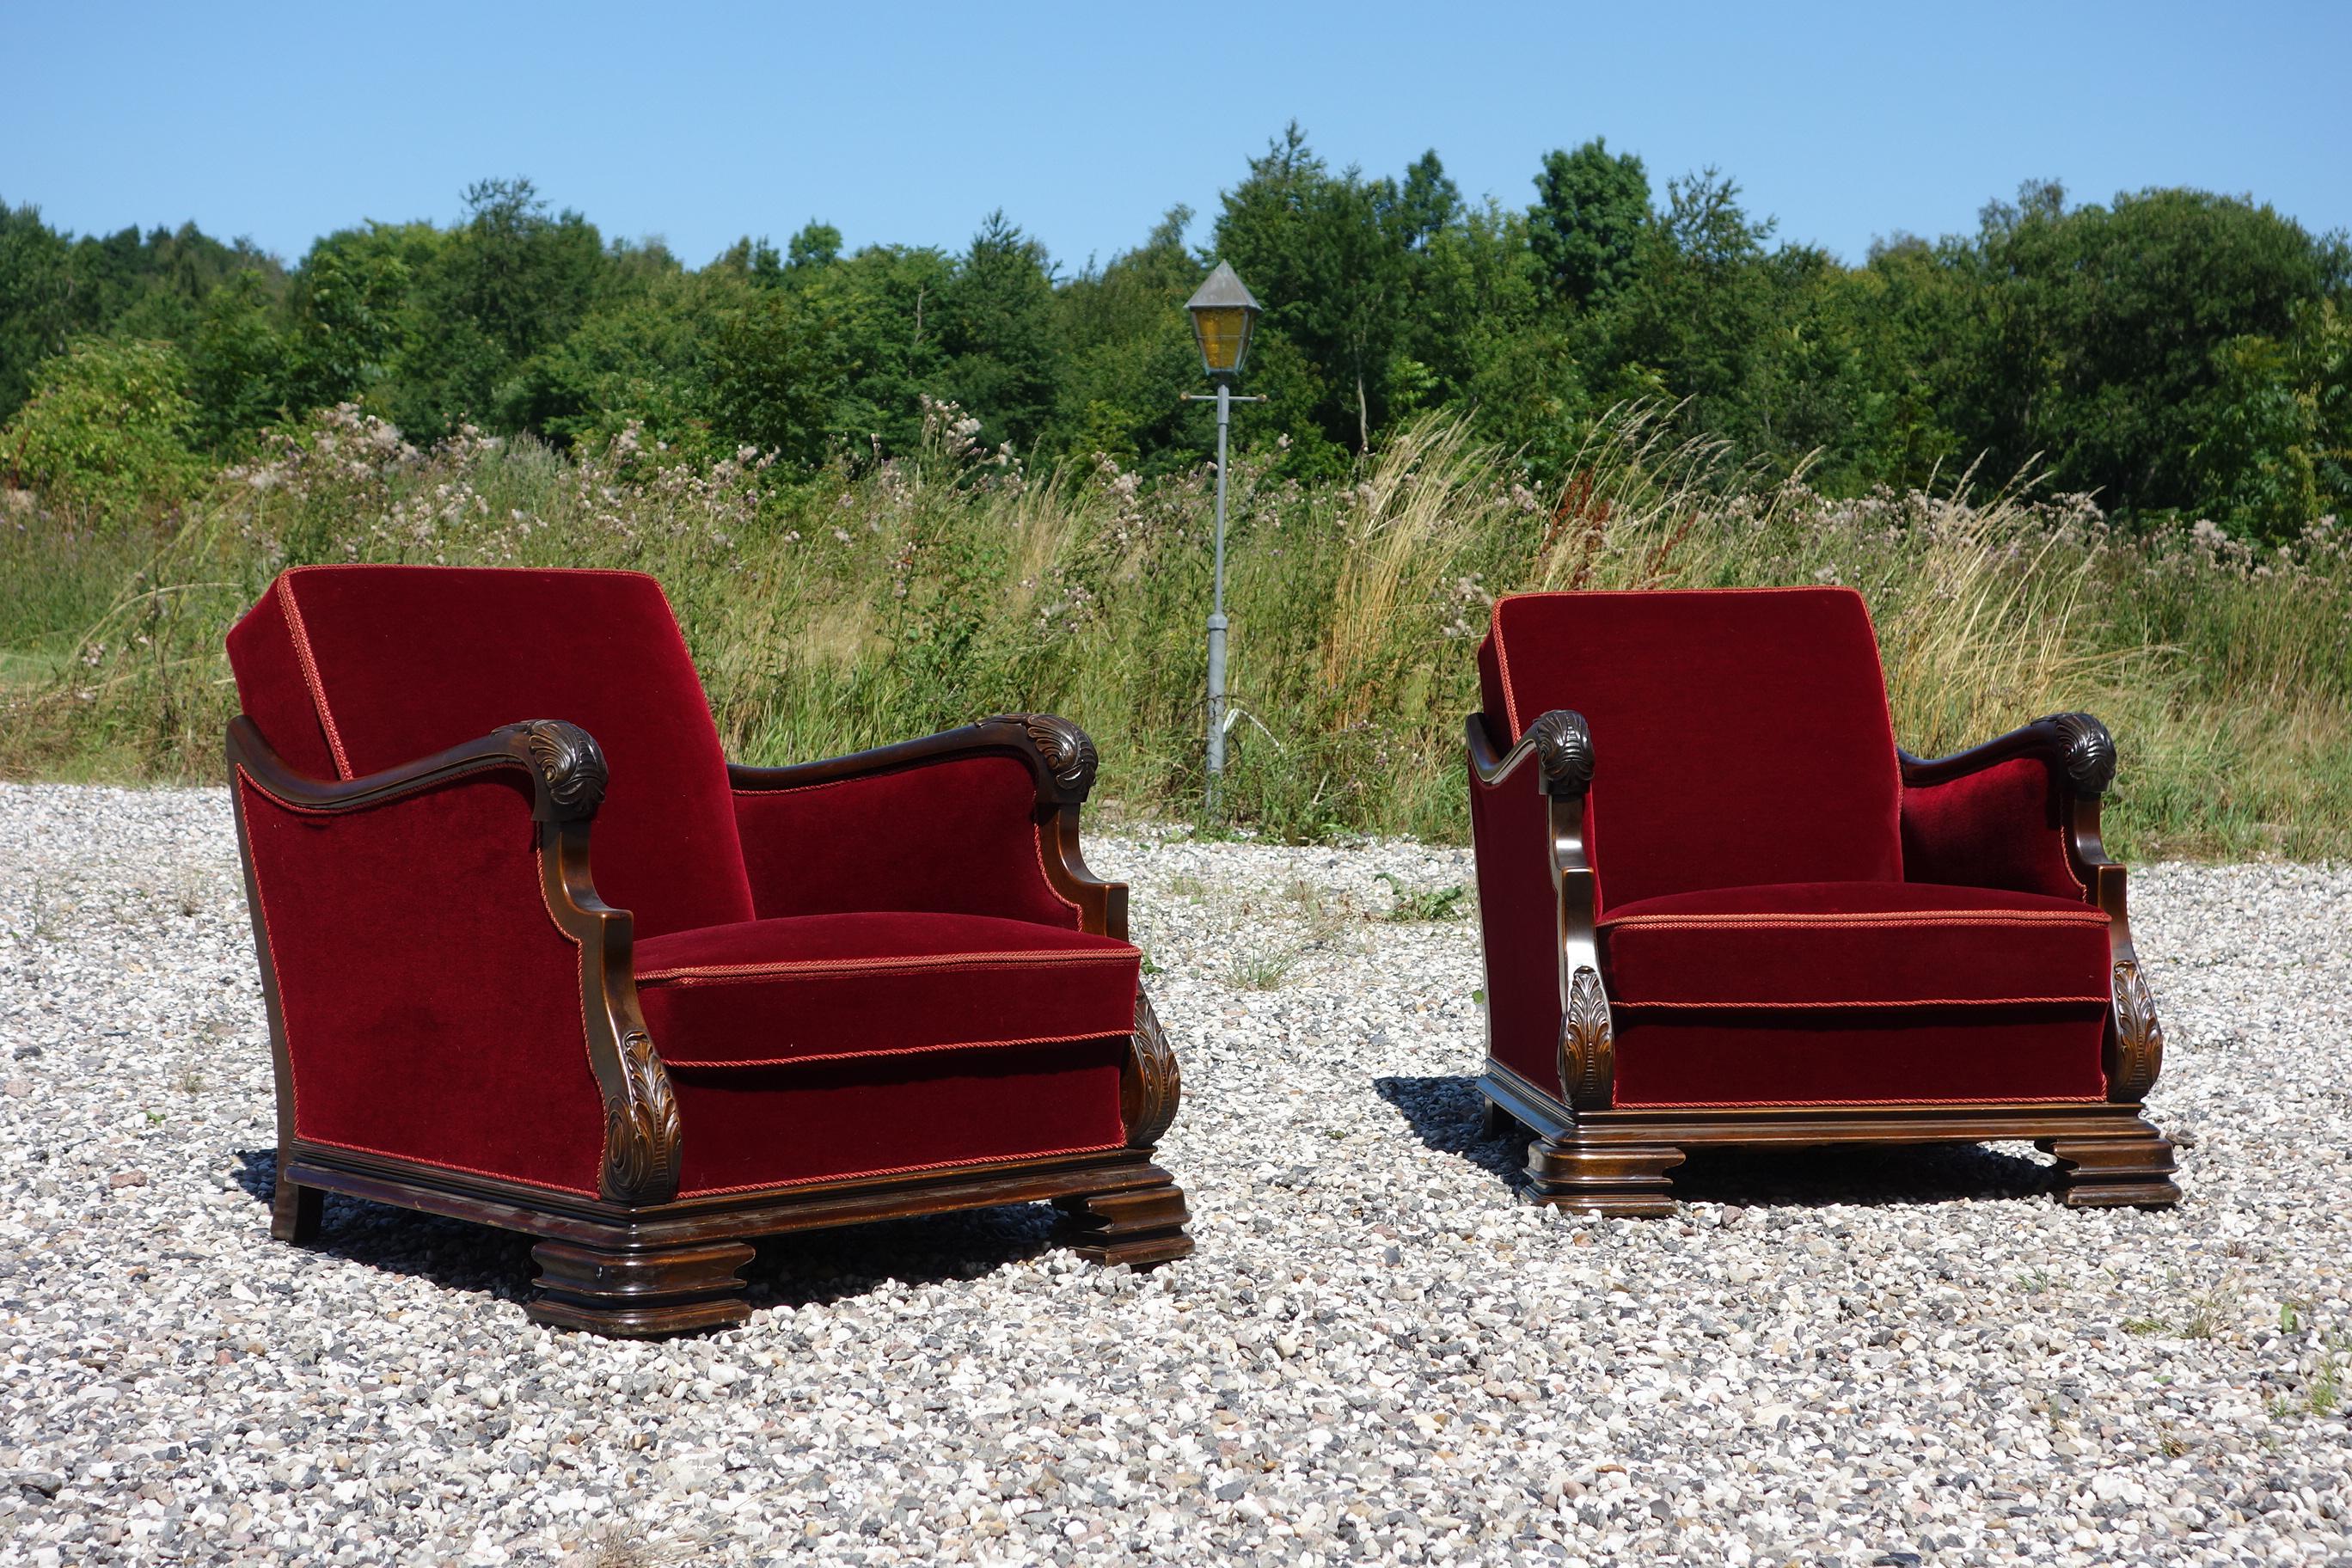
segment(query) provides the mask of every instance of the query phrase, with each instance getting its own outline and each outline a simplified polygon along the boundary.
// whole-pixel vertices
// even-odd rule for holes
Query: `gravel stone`
[[[762,1246],[750,1324],[718,1336],[646,1346],[549,1332],[524,1321],[528,1243],[489,1230],[331,1197],[316,1248],[268,1239],[273,1130],[267,1040],[225,795],[0,784],[0,1563],[520,1564],[1052,1563],[2333,1563],[2352,1561],[2352,1202],[2351,869],[2277,865],[2136,868],[2134,923],[2169,1047],[2152,1113],[2179,1139],[2186,1204],[2171,1214],[2069,1213],[2052,1204],[2049,1162],[2027,1147],[1696,1155],[1677,1220],[1595,1222],[1525,1203],[1515,1144],[1478,1135],[1479,952],[1467,902],[1427,923],[1385,920],[1399,897],[1469,881],[1466,851],[1402,843],[1286,848],[1150,833],[1090,840],[1090,862],[1129,880],[1157,1007],[1183,1059],[1187,1101],[1162,1155],[1192,1197],[1199,1253],[1148,1275],[1091,1268],[1050,1247],[1042,1206],[908,1220]]]

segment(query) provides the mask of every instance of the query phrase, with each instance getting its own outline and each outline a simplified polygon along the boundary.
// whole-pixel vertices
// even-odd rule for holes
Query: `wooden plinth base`
[[[1081,1255],[1096,1262],[1145,1267],[1186,1256],[1192,1249],[1184,1194],[1145,1150],[1127,1149],[680,1198],[667,1204],[634,1207],[296,1139],[281,1152],[270,1226],[278,1239],[300,1242],[315,1237],[326,1191],[530,1235],[539,1269],[526,1311],[537,1323],[612,1336],[656,1337],[728,1327],[750,1316],[741,1270],[751,1259],[756,1238],[884,1219],[1034,1201],[1053,1201],[1071,1216],[1064,1235]]]
[[[1670,1173],[1693,1149],[1714,1146],[1791,1148],[1840,1143],[1895,1144],[2031,1141],[2057,1158],[2063,1173],[2059,1196],[2067,1206],[2169,1206],[2180,1200],[2171,1144],[2134,1103],[2019,1103],[1760,1107],[1674,1107],[1573,1111],[1557,1098],[1491,1059],[1478,1085],[1486,1099],[1484,1127],[1493,1136],[1517,1123],[1534,1132],[1527,1166],[1534,1198],[1575,1212],[1613,1216],[1658,1217],[1676,1212]]]
[[[1181,1189],[1162,1173],[1161,1184],[1113,1193],[1078,1195],[1056,1201],[1066,1215],[1062,1237],[1082,1258],[1099,1264],[1123,1264],[1143,1268],[1189,1255],[1194,1246],[1185,1228],[1191,1215]]]
[[[2055,1157],[2062,1172],[2061,1201],[2069,1207],[2140,1206],[2167,1207],[2179,1204],[2182,1193],[2171,1178],[2176,1167],[2171,1142],[2143,1120],[2131,1131],[2120,1133],[2040,1140],[2037,1145]]]
[[[614,1337],[661,1337],[730,1326],[749,1319],[740,1271],[755,1256],[753,1247],[740,1241],[718,1241],[685,1246],[614,1250],[550,1239],[531,1248],[539,1270],[526,1311],[532,1321]]]

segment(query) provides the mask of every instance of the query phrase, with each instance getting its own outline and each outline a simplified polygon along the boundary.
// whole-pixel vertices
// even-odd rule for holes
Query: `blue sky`
[[[2060,177],[2077,199],[2173,183],[2254,195],[2317,230],[2352,226],[2352,5],[484,5],[149,6],[0,0],[0,196],[81,233],[192,219],[296,258],[318,234],[363,219],[452,218],[466,184],[486,174],[528,174],[555,205],[581,209],[610,237],[659,235],[697,265],[743,232],[782,239],[813,216],[863,242],[961,244],[1000,205],[1071,270],[1135,243],[1171,204],[1196,208],[1195,243],[1247,160],[1295,116],[1330,163],[1389,174],[1433,146],[1465,193],[1524,205],[1541,153],[1598,135],[1644,158],[1654,180],[1711,163],[1734,175],[1781,234],[1859,259],[1874,235],[1967,230],[1982,203],[2034,176]]]

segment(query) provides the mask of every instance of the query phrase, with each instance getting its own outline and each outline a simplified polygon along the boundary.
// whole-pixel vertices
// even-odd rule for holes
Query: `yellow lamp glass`
[[[1195,307],[1192,310],[1193,324],[1205,369],[1212,374],[1229,374],[1237,372],[1247,348],[1252,311],[1242,306]]]

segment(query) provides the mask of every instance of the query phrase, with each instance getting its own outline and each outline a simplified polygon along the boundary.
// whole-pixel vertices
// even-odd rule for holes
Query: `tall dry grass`
[[[1457,424],[1431,419],[1404,427],[1347,483],[1304,489],[1241,458],[1231,477],[1232,822],[1291,837],[1362,831],[1462,835],[1458,721],[1476,702],[1474,650],[1493,596],[1510,590],[1838,582],[1861,589],[1875,612],[1899,738],[1922,754],[1962,747],[2053,709],[2089,708],[2109,720],[2125,752],[2113,836],[2138,852],[2352,854],[2352,553],[2326,519],[2292,547],[2259,553],[2204,525],[2150,539],[2117,537],[2087,500],[2008,493],[1984,506],[1923,492],[1831,500],[1796,478],[1771,484],[1727,468],[1718,447],[1673,437],[1661,410],[1633,407],[1596,425],[1567,484],[1539,494]],[[323,415],[154,528],[125,534],[77,525],[70,509],[16,501],[0,528],[0,765],[15,776],[208,779],[234,700],[219,637],[282,565],[343,559],[636,567],[660,574],[682,614],[730,751],[759,763],[826,754],[1018,708],[1064,710],[1093,731],[1105,754],[1103,794],[1127,811],[1191,815],[1199,795],[1211,511],[1206,471],[1145,483],[1107,461],[1039,475],[972,446],[968,421],[941,406],[910,458],[788,482],[751,451],[708,467],[683,464],[630,437],[576,458],[467,434],[427,452],[349,409]]]

